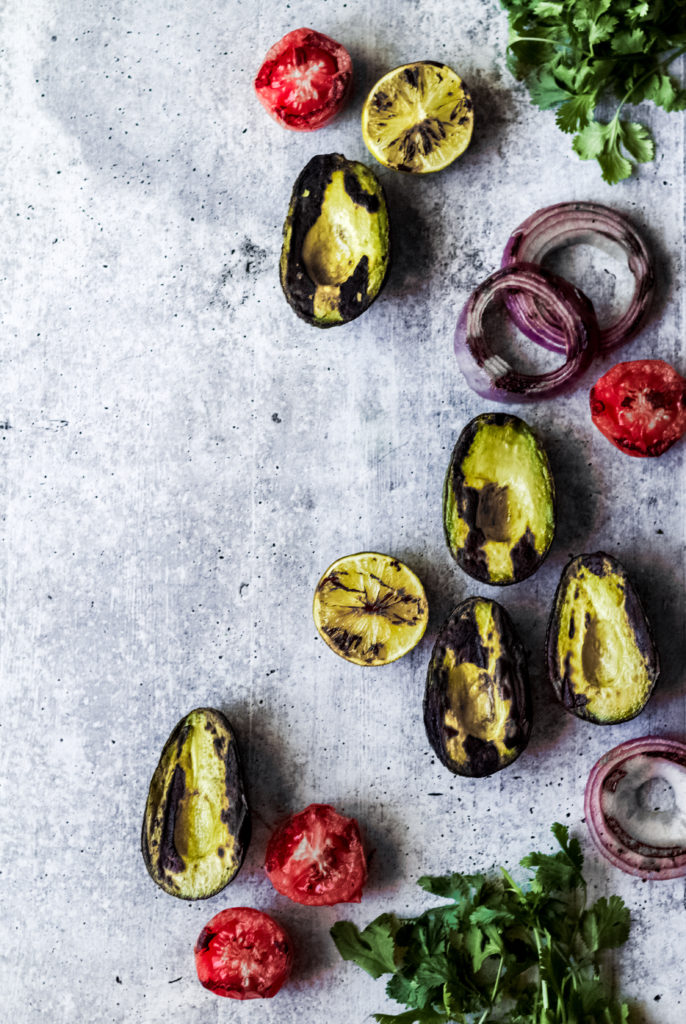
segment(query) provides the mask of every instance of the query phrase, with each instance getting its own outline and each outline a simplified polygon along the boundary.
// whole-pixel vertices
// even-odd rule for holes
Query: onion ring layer
[[[571,384],[587,366],[597,346],[598,327],[592,305],[585,295],[568,282],[542,267],[525,263],[517,263],[498,270],[476,288],[463,308],[455,331],[454,346],[458,363],[470,387],[484,398],[495,401],[526,401],[553,394]],[[564,339],[565,363],[554,370],[535,375],[519,373],[502,357],[493,352],[483,330],[483,316],[488,305],[500,294],[512,297],[524,295],[530,298],[536,310],[543,310],[550,321],[558,325]]]
[[[585,792],[585,814],[591,837],[600,851],[614,866],[646,880],[671,879],[686,875],[686,745],[677,741],[658,737],[645,737],[620,744],[601,757],[590,773]]]
[[[601,247],[604,238],[620,246],[626,255],[629,268],[635,279],[634,292],[626,310],[610,324],[600,329],[599,349],[606,353],[634,337],[644,325],[653,295],[655,278],[652,262],[643,240],[625,216],[600,204],[589,202],[569,202],[556,204],[539,210],[524,221],[508,240],[502,260],[503,267],[519,262],[540,263],[548,253],[564,245],[584,242]],[[514,322],[530,339],[552,350],[565,351],[565,334],[560,324],[528,294],[510,294],[506,299],[508,310]]]

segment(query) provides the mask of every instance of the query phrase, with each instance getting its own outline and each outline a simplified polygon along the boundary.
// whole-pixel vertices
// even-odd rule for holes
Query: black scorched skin
[[[189,720],[191,715],[201,713],[206,719],[204,728],[213,734],[213,744],[218,758],[224,762],[225,774],[225,790],[230,811],[222,810],[221,819],[235,836],[238,861],[233,877],[237,874],[243,862],[251,838],[251,821],[236,738],[228,719],[218,710],[211,708],[199,708],[190,713],[177,724],[166,742],[158,763],[158,768],[168,759],[178,759],[190,732]],[[142,828],[141,847],[146,868],[154,881],[168,892],[183,899],[193,899],[176,890],[169,872],[176,873],[183,870],[184,862],[174,844],[174,833],[176,814],[186,788],[185,773],[181,765],[175,764],[170,786],[163,792],[160,803],[149,810],[147,804]],[[161,844],[148,845],[146,826],[148,812],[163,817]],[[214,891],[196,898],[204,899],[214,896]]]
[[[488,413],[477,416],[468,423],[460,435],[453,451],[445,481],[443,504],[445,508],[448,485],[452,487],[460,514],[470,528],[464,546],[457,551],[453,550],[444,514],[444,533],[448,547],[460,567],[477,581],[496,586],[504,586],[524,580],[537,570],[547,554],[547,550],[541,555],[536,549],[533,535],[529,528],[511,550],[511,559],[514,579],[510,580],[493,580],[490,576],[483,546],[486,539],[483,532],[477,525],[480,490],[465,485],[462,470],[462,465],[481,426],[492,424],[503,426],[509,421],[524,422],[518,417],[504,413]],[[555,494],[553,477],[550,473],[554,513]]]
[[[557,664],[557,645],[564,599],[576,574],[585,566],[592,574],[601,577],[612,574],[621,580],[625,598],[625,610],[637,649],[645,659],[653,683],[646,702],[660,675],[659,657],[649,622],[631,580],[618,560],[603,551],[573,557],[565,566],[557,589],[546,633],[546,660],[549,679],[558,700],[568,711],[576,716],[598,724],[616,724],[614,720],[608,722],[596,718],[587,711],[588,696],[573,686],[567,658],[564,671],[560,674]],[[570,621],[569,636],[573,637],[576,626],[573,614]],[[620,721],[626,721],[643,711],[644,704],[634,714]]]
[[[468,734],[463,745],[468,756],[466,766],[457,766],[448,753],[447,740],[451,738],[445,725],[445,715],[448,708],[448,691],[449,673],[443,666],[446,650],[453,650],[457,662],[469,662],[484,670],[488,665],[488,655],[480,636],[474,614],[474,605],[480,598],[469,598],[454,610],[441,629],[434,647],[428,670],[424,702],[424,723],[429,741],[442,763],[454,773],[470,777],[486,777],[512,763],[526,747],[531,730],[532,708],[527,661],[524,649],[506,610],[496,602],[491,602],[495,627],[500,636],[501,655],[497,662],[493,683],[504,699],[512,700],[512,712],[507,722],[503,741],[512,754],[508,760],[502,760],[494,743]]]
[[[314,300],[316,285],[308,275],[302,256],[303,246],[307,234],[320,216],[325,192],[335,171],[344,170],[344,187],[353,202],[374,214],[380,209],[381,199],[384,195],[382,185],[378,183],[380,195],[373,195],[362,189],[354,172],[354,164],[342,155],[335,153],[315,156],[304,167],[294,184],[284,231],[291,225],[291,237],[285,270],[281,266],[281,285],[288,302],[299,317],[314,326],[323,327],[337,326],[337,323],[322,323],[314,317]],[[362,256],[350,278],[340,286],[339,308],[345,323],[361,315],[378,295],[368,295],[368,256]],[[306,189],[309,193],[305,198],[303,194]]]

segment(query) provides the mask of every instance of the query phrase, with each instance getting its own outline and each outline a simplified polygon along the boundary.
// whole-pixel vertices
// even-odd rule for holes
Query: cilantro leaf
[[[610,184],[615,184],[631,176],[633,168],[629,160],[622,155],[618,148],[611,147],[597,156],[596,158],[601,168],[603,181],[604,180]]]
[[[640,162],[648,162],[654,159],[654,144],[649,130],[644,126],[635,122],[621,121],[619,125],[619,133],[623,144],[628,153]]]
[[[596,159],[604,152],[608,143],[608,125],[593,121],[575,136],[573,143],[574,150],[583,160]]]
[[[619,896],[614,895],[608,900],[603,897],[598,899],[595,904],[584,913],[581,920],[581,933],[584,942],[589,951],[594,953],[601,950],[620,946],[627,941],[630,928],[630,912]]]
[[[577,96],[572,96],[559,107],[556,113],[556,123],[563,132],[571,133],[587,126],[595,108],[596,98],[594,93],[583,93]]]
[[[670,76],[663,72],[656,72],[647,79],[643,86],[641,99],[649,99],[669,112],[686,109],[686,89],[680,88]]]
[[[577,839],[569,841],[567,827],[556,824],[552,830],[562,849],[554,854],[533,853],[522,859],[522,866],[536,869],[534,887],[536,891],[553,893],[569,891],[580,884],[583,858]]]
[[[423,876],[418,879],[418,885],[427,891],[439,897],[456,900],[456,902],[471,899],[474,891],[480,891],[486,884],[486,876],[480,874],[472,875],[465,875],[454,873],[449,876]]]
[[[618,32],[613,36],[611,41],[612,49],[615,53],[625,55],[642,53],[646,45],[646,37],[644,31],[639,28],[634,28],[630,31]]]
[[[393,914],[385,914],[372,921],[361,933],[354,923],[343,921],[335,923],[330,931],[337,949],[344,960],[352,960],[375,979],[386,973],[392,973],[396,971],[395,952],[395,936],[400,926],[400,920]]]
[[[415,1009],[430,1010],[437,999],[441,996],[443,983],[442,981],[427,986],[422,980],[399,972],[390,978],[386,986],[386,994],[391,998]]]
[[[440,1024],[449,1020],[447,1014],[432,1010],[421,1010],[415,1009],[395,1015],[390,1014],[376,1013],[372,1015],[377,1024]]]
[[[591,48],[595,47],[598,43],[613,39],[618,22],[617,18],[613,17],[609,15],[605,15],[592,22],[588,26],[588,41]]]
[[[532,101],[542,109],[549,109],[569,99],[570,95],[567,89],[561,86],[552,71],[545,69],[534,76],[527,82]]]

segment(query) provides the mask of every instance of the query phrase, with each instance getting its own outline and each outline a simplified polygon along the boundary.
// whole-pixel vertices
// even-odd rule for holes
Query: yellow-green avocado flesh
[[[280,265],[281,283],[288,302],[299,316],[315,326],[328,327],[348,322],[366,310],[382,288],[388,271],[390,248],[388,212],[382,188],[374,173],[361,163],[350,161],[337,153],[313,158],[301,173],[295,185],[285,225]]]
[[[568,711],[597,724],[614,724],[633,718],[643,709],[655,685],[659,672],[659,663],[647,620],[632,584],[622,566],[611,556],[599,552],[593,555],[579,556],[567,565],[559,585],[548,631],[547,654],[549,675],[556,694]]]
[[[221,713],[212,708],[201,708],[193,711],[180,721],[166,743],[151,782],[145,811],[142,834],[142,846],[145,863],[153,879],[168,893],[189,900],[206,898],[218,892],[231,881],[241,866],[250,834],[249,812],[241,774],[235,737],[229,723]]]
[[[518,417],[497,413],[478,416],[467,425],[457,442],[445,480],[443,503],[445,536],[452,555],[464,570],[480,581],[492,584],[510,584],[525,578],[536,570],[547,554],[555,532],[555,504],[553,479],[546,454],[530,427]]]
[[[441,761],[456,774],[473,777],[485,776],[505,767],[517,758],[526,745],[530,729],[531,711],[526,660],[522,646],[504,609],[495,602],[480,598],[470,598],[456,609],[440,631],[429,667],[424,705],[424,715],[427,734]]]

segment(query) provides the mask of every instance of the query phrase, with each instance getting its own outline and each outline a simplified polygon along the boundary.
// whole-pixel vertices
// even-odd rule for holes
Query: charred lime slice
[[[424,634],[428,619],[428,607],[423,587],[419,579],[406,565],[387,555],[366,552],[340,558],[330,566],[320,580],[315,591],[313,614],[316,627],[327,645],[344,659],[360,665],[383,665],[396,660],[414,648]]]
[[[381,78],[372,89],[365,102],[362,114],[362,130],[365,143],[372,154],[383,165],[393,169],[415,173],[429,173],[445,168],[464,152],[470,142],[473,126],[473,106],[471,98],[458,75],[448,66],[432,61],[420,61],[398,67]]]

